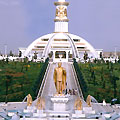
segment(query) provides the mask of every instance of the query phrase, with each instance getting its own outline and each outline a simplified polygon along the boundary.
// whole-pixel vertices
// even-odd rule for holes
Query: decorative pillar
[[[70,51],[66,51],[66,59],[68,63],[68,52]]]
[[[67,17],[67,6],[70,4],[64,0],[57,0],[59,1],[54,3],[56,7],[56,16],[54,20],[55,24],[55,31],[53,32],[68,32],[68,21],[69,21]]]
[[[53,51],[53,63],[55,60],[55,52],[57,51]]]

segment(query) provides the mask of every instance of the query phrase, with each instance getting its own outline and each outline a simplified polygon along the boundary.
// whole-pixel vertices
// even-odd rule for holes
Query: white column
[[[55,51],[53,51],[53,63],[55,60]]]
[[[68,32],[68,22],[55,22],[55,32]]]
[[[68,51],[66,51],[66,59],[68,63]]]

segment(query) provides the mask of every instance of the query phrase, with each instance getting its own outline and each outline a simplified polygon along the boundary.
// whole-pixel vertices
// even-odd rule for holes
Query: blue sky
[[[4,52],[4,48],[5,44],[7,45],[7,49],[8,53],[11,50],[16,51],[20,47],[27,47],[29,44],[42,35],[49,33],[54,32],[54,21],[53,21],[55,17],[55,8],[54,4],[55,0],[0,0],[0,52],[1,50],[3,54]],[[68,17],[70,21],[69,24],[69,32],[78,35],[82,37],[90,43],[96,48],[101,48],[105,50],[103,51],[114,51],[115,47],[117,47],[117,50],[120,51],[120,0],[66,0],[71,3],[70,4],[68,8]]]

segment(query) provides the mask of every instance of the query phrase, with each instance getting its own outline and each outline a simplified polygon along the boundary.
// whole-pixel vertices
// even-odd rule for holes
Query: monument
[[[46,117],[46,113],[44,113],[45,107],[45,99],[41,97],[40,96],[37,100],[36,106],[37,112],[34,112],[33,115],[34,117],[38,117],[41,118]]]
[[[78,60],[82,58],[85,51],[87,50],[88,55],[91,59],[91,57],[97,58],[98,56],[95,49],[86,41],[82,38],[78,36],[69,33],[68,30],[68,23],[69,21],[67,15],[67,6],[70,4],[64,0],[58,0],[58,1],[54,3],[56,7],[56,13],[54,21],[55,23],[55,28],[54,33],[49,34],[41,37],[36,40],[29,46],[28,47],[24,53],[23,56],[32,57],[33,54],[37,52],[38,57],[42,59],[46,59],[50,53],[52,61],[48,66],[40,90],[42,90],[42,92],[39,96],[35,101],[32,100],[32,96],[29,94],[27,97],[27,101],[23,106],[23,102],[19,108],[16,104],[16,106],[14,106],[10,104],[6,107],[15,109],[17,108],[20,114],[24,117],[19,119],[21,120],[70,120],[68,119],[74,120],[78,120],[83,119],[88,117],[88,115],[95,114],[95,112],[92,107],[91,98],[89,94],[85,103],[81,89],[80,87],[74,67],[72,64],[72,62],[68,63],[69,60],[73,58],[78,59]],[[75,91],[80,94],[74,94],[73,96],[72,92],[68,95],[64,94],[64,92],[68,86],[70,92],[71,90],[71,89]],[[7,114],[5,115],[0,113],[0,116],[3,116],[4,118],[9,115]],[[67,69],[63,68],[61,62],[63,62]],[[59,63],[57,68],[55,63]],[[21,106],[22,110],[23,111],[19,111],[19,110]],[[93,118],[97,118],[94,115]],[[68,82],[67,87],[66,86],[66,82],[67,84]]]
[[[27,100],[27,106],[29,106],[29,108],[32,104],[32,96],[29,94],[28,93]]]
[[[75,101],[74,107],[75,111],[75,114],[72,114],[72,117],[75,118],[85,118],[85,114],[83,112],[83,104],[81,99],[79,98],[78,97]]]
[[[35,111],[35,107],[33,106],[32,105],[33,102],[32,97],[29,93],[27,96],[27,106],[24,110],[25,113],[31,113]]]
[[[77,98],[75,102],[74,107],[75,110],[80,110],[78,111],[82,110],[83,106],[82,108],[82,100],[79,98]]]
[[[54,18],[55,25],[54,32],[46,35],[42,36],[29,45],[27,49],[22,53],[22,57],[26,56],[30,59],[32,59],[32,56],[34,56],[34,53],[38,52],[37,57],[39,59],[45,59],[50,56],[52,62],[67,62],[73,58],[74,58],[78,59],[76,60],[83,59],[85,51],[88,53],[88,57],[91,58],[98,58],[98,55],[96,51],[93,46],[88,43],[87,41],[80,37],[76,35],[72,34],[70,34],[68,29],[69,27],[69,21],[67,13],[68,12],[67,8],[69,4],[70,3],[64,0],[59,0],[53,4],[56,6],[55,20]],[[61,54],[63,56],[60,58]]]
[[[36,108],[39,110],[44,110],[45,108],[45,100],[43,98],[39,97],[37,101]]]
[[[91,102],[91,97],[92,96],[88,95],[86,100],[87,106],[86,105],[83,109],[84,113],[91,114],[95,114],[95,110],[93,110]]]
[[[54,74],[53,76],[54,82],[56,89],[56,93],[51,99],[51,100],[53,103],[53,107],[54,113],[51,114],[57,117],[59,112],[59,115],[64,116],[69,116],[68,112],[67,114],[66,111],[66,105],[69,100],[69,98],[64,95],[63,92],[66,88],[66,70],[62,67],[62,63],[60,61],[58,64],[58,68],[57,66],[54,70]]]
[[[59,67],[55,68],[54,73],[54,81],[57,92],[57,94],[62,94],[63,92],[66,88],[66,71],[62,66],[61,68],[62,63],[60,62],[59,61],[58,66]]]
[[[89,94],[86,100],[86,104],[87,102],[88,107],[91,107],[91,96]]]

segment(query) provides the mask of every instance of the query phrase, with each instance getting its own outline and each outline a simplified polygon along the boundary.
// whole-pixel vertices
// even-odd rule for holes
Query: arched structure
[[[98,58],[98,55],[96,51],[87,41],[80,37],[79,36],[68,33],[68,21],[69,21],[67,17],[67,6],[70,4],[64,0],[57,0],[59,1],[54,3],[56,6],[56,16],[54,20],[55,22],[55,29],[54,33],[48,34],[41,37],[36,40],[31,44],[28,47],[24,53],[23,56],[27,56],[32,57],[36,51],[38,55],[38,57],[43,58],[45,58],[44,59],[51,56],[52,60],[57,62],[58,61],[62,61],[66,62],[70,59],[68,58],[76,58],[80,59],[83,58],[83,57],[85,50],[88,54],[89,58]]]

